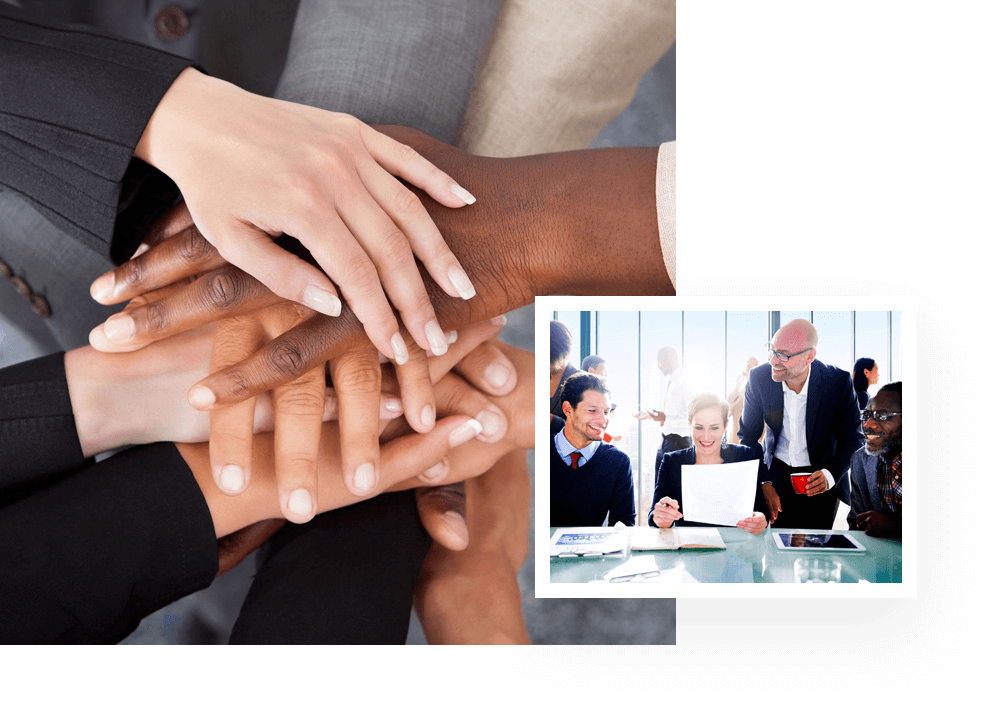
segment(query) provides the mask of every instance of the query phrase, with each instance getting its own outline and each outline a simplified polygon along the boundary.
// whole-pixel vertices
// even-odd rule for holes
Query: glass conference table
[[[630,551],[630,539],[626,551],[616,555],[588,557],[584,556],[550,557],[550,582],[555,583],[585,583],[603,579],[605,573],[634,557],[652,556],[663,580],[685,583],[789,583],[795,582],[794,563],[797,558],[820,556],[835,559],[841,563],[841,583],[857,583],[860,579],[875,583],[898,583],[902,581],[902,543],[897,540],[872,538],[859,531],[820,531],[824,533],[849,535],[866,548],[866,552],[822,551],[789,551],[777,548],[771,535],[776,529],[767,529],[758,537],[734,527],[718,527],[727,549],[687,549],[656,551]],[[556,532],[554,526],[549,534],[549,540]]]

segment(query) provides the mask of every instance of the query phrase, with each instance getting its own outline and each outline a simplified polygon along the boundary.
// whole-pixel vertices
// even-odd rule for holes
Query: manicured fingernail
[[[383,404],[386,411],[392,414],[400,414],[403,412],[402,403],[399,399],[393,398],[385,398]]]
[[[447,463],[444,459],[442,461],[422,472],[422,479],[429,483],[434,483],[442,480],[448,474]]]
[[[188,401],[190,405],[199,410],[203,410],[211,408],[214,404],[216,400],[214,393],[208,388],[203,386],[196,386],[188,393]]]
[[[425,333],[433,354],[436,356],[444,355],[448,349],[448,342],[437,321],[432,319],[425,326]]]
[[[234,465],[226,465],[221,470],[219,476],[221,488],[230,493],[236,493],[242,491],[245,486],[245,480],[244,473],[241,467]]]
[[[458,293],[463,299],[467,300],[476,295],[476,291],[466,272],[459,265],[452,265],[448,271],[448,276],[453,285]]]
[[[508,368],[498,362],[493,362],[487,368],[484,373],[484,377],[489,384],[495,389],[499,389],[505,386],[509,380],[511,374]]]
[[[464,519],[457,511],[447,511],[442,517],[442,522],[446,530],[451,533],[453,538],[457,540],[457,544],[464,548],[468,545],[469,539],[468,530]]]
[[[476,199],[474,196],[458,184],[453,181],[450,185],[450,191],[468,205],[475,203]]]
[[[507,324],[507,319],[505,315],[498,315],[490,320],[497,326],[503,326]]]
[[[457,331],[452,331],[447,333],[446,338],[449,344],[450,345],[455,343],[458,339],[458,335]]]
[[[136,330],[136,326],[134,320],[127,314],[111,316],[104,324],[104,333],[112,342],[119,343],[125,342],[133,336]]]
[[[90,289],[91,297],[99,302],[104,302],[109,301],[113,294],[114,286],[114,281],[113,274],[105,274],[93,282]]]
[[[452,432],[449,439],[450,447],[456,447],[476,437],[482,431],[482,427],[478,421],[474,419],[469,419],[461,426]]]
[[[353,480],[353,484],[357,490],[363,493],[371,491],[375,484],[375,470],[372,463],[366,463],[361,465],[356,469]]]
[[[422,409],[421,416],[421,421],[422,425],[425,429],[429,429],[433,427],[435,422],[435,410],[433,406],[427,405]]]
[[[315,285],[308,285],[304,291],[302,299],[303,304],[316,311],[326,315],[336,317],[341,314],[342,306],[340,299],[332,293]]]
[[[304,488],[298,488],[289,495],[287,503],[287,508],[290,513],[302,517],[309,517],[313,512],[313,502],[310,492]]]
[[[482,427],[481,435],[487,438],[495,437],[504,430],[505,423],[500,416],[492,411],[483,409],[475,417]]]
[[[409,357],[406,345],[398,331],[392,337],[390,341],[392,350],[393,350],[395,362],[399,365],[403,365],[408,361]]]

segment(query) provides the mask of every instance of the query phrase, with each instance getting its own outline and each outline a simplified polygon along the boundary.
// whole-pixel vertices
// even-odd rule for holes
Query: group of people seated
[[[758,536],[769,526],[814,530],[832,530],[841,501],[849,505],[848,529],[865,531],[867,535],[899,539],[902,534],[902,382],[884,385],[861,409],[851,374],[816,360],[817,332],[811,322],[799,319],[782,326],[769,343],[769,361],[749,369],[743,386],[735,389],[742,394],[737,443],[728,442],[727,430],[733,407],[713,393],[700,393],[686,401],[690,445],[683,448],[663,437],[648,525],[664,528],[707,525],[683,519],[682,466],[720,464],[759,459],[753,513],[738,520],[736,527]],[[610,394],[604,378],[563,364],[572,340],[564,326],[553,321],[551,369],[551,526],[635,524],[631,463],[625,453],[604,443]],[[869,359],[860,384],[862,391],[879,376],[875,362]],[[677,412],[678,390],[665,395],[670,414]],[[644,416],[672,426],[662,411],[647,411]],[[660,366],[667,362],[664,351],[660,353]],[[805,477],[795,483],[790,476]]]

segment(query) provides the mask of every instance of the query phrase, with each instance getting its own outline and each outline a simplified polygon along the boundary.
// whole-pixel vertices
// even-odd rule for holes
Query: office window
[[[569,356],[569,363],[578,368],[581,364],[580,347],[581,336],[580,327],[580,311],[557,311],[554,318],[566,325],[572,336],[572,350]]]
[[[852,312],[833,312],[815,311],[813,315],[813,323],[818,333],[818,341],[816,358],[825,364],[835,366],[851,373],[853,365]]]
[[[879,388],[890,381],[890,372],[888,358],[888,312],[872,312],[860,311],[855,313],[855,354],[856,358],[866,357],[873,358],[879,367],[879,378],[877,383],[869,388],[869,395],[873,397]]]
[[[751,356],[761,365],[768,361],[767,343],[771,321],[777,313],[780,326],[798,317],[814,321],[819,336],[817,357],[850,373],[855,357],[872,356],[880,366],[880,382],[871,392],[888,381],[899,380],[902,372],[901,316],[899,312],[675,312],[593,312],[591,351],[605,359],[612,402],[617,405],[607,431],[613,436],[622,436],[614,445],[631,458],[639,525],[646,525],[654,492],[656,454],[661,441],[661,426],[653,420],[639,421],[633,415],[641,409],[664,410],[669,378],[662,374],[656,358],[661,347],[674,346],[687,379],[690,395],[706,391],[727,398],[737,386],[744,391],[743,369]],[[574,349],[570,361],[577,367],[581,365],[580,311],[556,313],[572,332]],[[729,421],[728,440],[737,442],[733,418]]]

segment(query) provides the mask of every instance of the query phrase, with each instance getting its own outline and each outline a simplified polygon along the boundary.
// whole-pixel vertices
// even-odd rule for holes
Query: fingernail
[[[507,323],[507,319],[505,315],[499,315],[490,319],[495,325],[503,327]]]
[[[476,199],[474,196],[458,184],[453,181],[450,185],[450,191],[468,205],[475,203]]]
[[[496,389],[503,388],[509,380],[511,374],[508,368],[498,362],[492,362],[484,372],[484,377],[491,386]]]
[[[188,393],[188,402],[195,408],[201,410],[209,409],[214,405],[216,398],[213,392],[205,386],[196,386]]]
[[[446,336],[449,345],[454,344],[458,339],[458,335],[457,331],[452,331],[447,333]]]
[[[466,301],[475,295],[476,291],[471,281],[465,271],[459,265],[452,265],[448,271],[448,276],[459,295]]]
[[[303,304],[316,311],[326,315],[336,317],[341,314],[342,306],[340,299],[332,293],[315,285],[308,285],[304,291],[302,299]]]
[[[388,413],[399,414],[403,412],[402,404],[401,400],[394,398],[386,398],[384,401],[384,408]]]
[[[489,410],[484,409],[477,414],[475,418],[481,426],[481,435],[487,438],[497,436],[504,428],[504,422],[499,415]]]
[[[366,463],[361,465],[356,469],[353,480],[353,484],[357,490],[363,493],[371,491],[375,484],[375,470],[372,463]]]
[[[313,502],[310,492],[304,488],[298,488],[289,495],[287,503],[287,508],[290,513],[302,517],[309,517],[313,512]]]
[[[476,437],[482,431],[482,427],[478,421],[474,419],[469,419],[461,426],[452,432],[449,439],[450,447],[456,447]]]
[[[429,429],[433,427],[435,422],[435,410],[433,406],[427,405],[422,409],[421,416],[421,420],[423,428]]]
[[[399,365],[403,365],[407,362],[409,357],[406,346],[399,332],[395,332],[390,341],[392,350],[393,350],[395,362]]]
[[[449,531],[463,548],[468,545],[469,539],[468,530],[464,519],[460,514],[455,511],[446,511],[442,517],[442,521],[447,531]]]
[[[93,282],[90,289],[91,297],[98,302],[104,302],[109,301],[113,294],[114,286],[114,279],[112,274],[105,274]]]
[[[433,354],[436,356],[444,355],[448,349],[448,342],[437,321],[432,319],[425,326],[425,333]]]
[[[134,335],[136,328],[134,320],[127,314],[111,316],[104,324],[104,332],[108,339],[116,343],[125,342]]]
[[[434,483],[442,480],[447,474],[447,463],[443,460],[421,473],[421,475],[423,480],[429,483]]]
[[[245,486],[245,479],[243,470],[238,465],[226,465],[221,470],[219,476],[221,488],[230,493],[237,493],[243,490]]]

